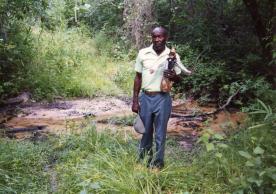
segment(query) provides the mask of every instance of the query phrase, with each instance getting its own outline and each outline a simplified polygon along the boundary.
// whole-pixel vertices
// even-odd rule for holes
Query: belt
[[[164,94],[164,92],[156,91],[142,91],[147,95],[151,95],[151,96],[159,94]]]

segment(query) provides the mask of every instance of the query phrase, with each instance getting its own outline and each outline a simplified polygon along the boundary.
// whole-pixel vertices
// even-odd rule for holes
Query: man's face
[[[152,32],[152,41],[154,50],[158,52],[159,51],[163,51],[165,49],[165,45],[167,40],[167,37],[164,31],[160,28],[155,28]]]

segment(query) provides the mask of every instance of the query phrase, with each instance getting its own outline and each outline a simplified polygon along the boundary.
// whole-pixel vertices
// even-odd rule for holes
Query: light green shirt
[[[136,59],[135,67],[135,71],[141,73],[142,75],[142,90],[151,91],[160,91],[160,87],[162,78],[163,76],[163,71],[168,68],[167,67],[168,63],[167,58],[169,57],[170,49],[166,47],[164,51],[159,55],[153,50],[153,45],[150,45],[152,46],[140,50]],[[190,72],[183,65],[180,60],[180,58],[178,54],[176,54],[177,64],[179,64],[174,67],[176,74],[180,74],[182,70],[188,72]]]

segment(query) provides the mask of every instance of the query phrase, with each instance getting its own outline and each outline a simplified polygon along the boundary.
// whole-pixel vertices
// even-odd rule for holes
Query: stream
[[[0,119],[3,128],[7,129],[7,136],[18,139],[32,138],[35,136],[40,137],[49,134],[59,134],[81,132],[81,130],[89,125],[96,125],[96,130],[101,131],[107,129],[114,131],[120,131],[135,138],[140,138],[139,134],[135,133],[131,125],[132,120],[135,116],[131,111],[131,105],[130,100],[126,98],[104,97],[100,97],[92,99],[59,100],[49,103],[43,103],[29,102],[15,106],[0,108]],[[245,114],[234,111],[230,112],[226,111],[222,111],[215,115],[207,118],[193,119],[189,121],[178,118],[170,118],[168,125],[168,136],[178,137],[180,145],[187,150],[191,150],[198,137],[203,129],[209,128],[222,133],[228,130],[232,130],[242,123],[245,118]],[[201,106],[195,101],[173,100],[173,113],[180,113],[186,115],[192,115],[198,113],[203,113],[215,110],[215,106]],[[127,118],[131,121],[127,124],[114,122],[114,118]],[[15,110],[16,113],[10,114],[11,110]]]

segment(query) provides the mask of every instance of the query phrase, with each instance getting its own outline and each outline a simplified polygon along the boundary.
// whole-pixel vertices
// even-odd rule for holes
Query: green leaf
[[[259,173],[259,176],[263,176],[266,172],[267,171],[263,171]]]
[[[207,143],[209,141],[210,135],[211,134],[205,133],[201,136],[200,141],[201,141],[205,143]]]
[[[214,154],[217,156],[215,157],[221,158],[223,156],[221,155],[223,154],[219,153]]]
[[[258,147],[255,148],[254,151],[255,154],[263,154],[264,152],[264,150],[258,146]]]
[[[80,194],[87,194],[87,192],[84,188],[84,190],[80,191]]]
[[[90,186],[91,188],[97,190],[95,189],[100,189],[101,187],[99,182],[94,182],[96,183],[91,183]]]
[[[242,151],[237,152],[242,156],[248,159],[251,159],[252,157],[248,152]]]
[[[250,161],[248,161],[244,164],[249,167],[253,167],[255,165]]]
[[[255,160],[255,164],[259,166],[260,166],[262,162],[260,157],[256,157]]]
[[[238,190],[234,192],[232,193],[234,194],[244,194],[244,191],[242,190]]]
[[[223,148],[228,148],[228,145],[223,143],[220,143],[216,146]]]
[[[206,146],[206,148],[208,152],[212,150],[214,150],[214,144],[212,143],[207,143]]]
[[[261,186],[261,185],[263,181],[263,180],[256,179],[255,177],[250,177],[246,180],[251,183],[255,183],[258,185],[256,186]]]
[[[225,138],[220,134],[216,134],[215,133],[214,138],[218,140],[223,140]]]
[[[275,181],[276,181],[276,174],[274,173],[270,174],[268,174],[269,177]]]

